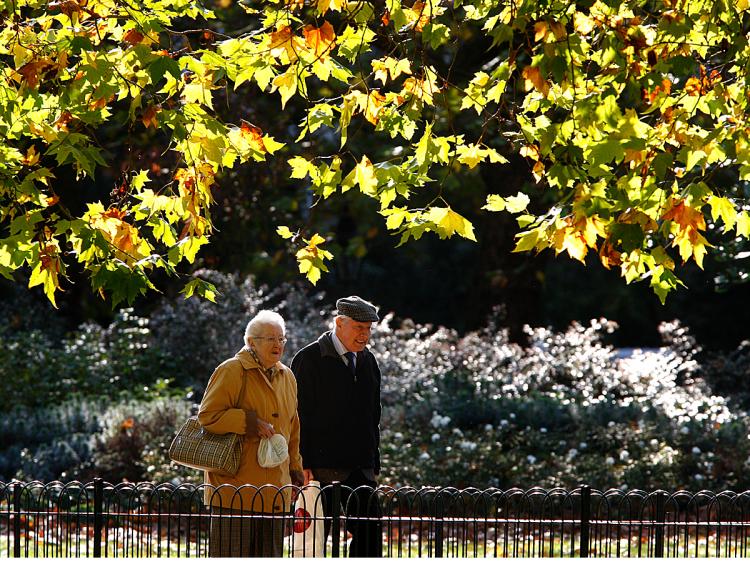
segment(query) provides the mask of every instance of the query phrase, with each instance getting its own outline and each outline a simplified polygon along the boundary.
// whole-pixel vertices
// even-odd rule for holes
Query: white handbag
[[[321,489],[318,481],[312,480],[309,484],[301,488],[296,500],[294,515],[294,531],[292,535],[292,557],[320,557],[324,556],[325,542],[323,511]]]

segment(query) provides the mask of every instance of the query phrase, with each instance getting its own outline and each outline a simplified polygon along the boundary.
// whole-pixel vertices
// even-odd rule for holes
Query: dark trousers
[[[345,528],[353,536],[348,553],[349,557],[368,557],[373,558],[382,556],[382,532],[381,511],[377,495],[375,494],[376,482],[366,478],[360,470],[354,470],[341,484],[341,517],[345,522]],[[327,540],[331,525],[331,507],[333,503],[333,489],[329,482],[321,482],[321,488],[326,487],[323,491],[323,503],[325,518],[325,535]]]

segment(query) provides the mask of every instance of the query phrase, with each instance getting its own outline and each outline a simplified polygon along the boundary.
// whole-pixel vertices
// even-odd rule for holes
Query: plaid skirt
[[[209,557],[281,557],[282,553],[285,513],[257,513],[216,507],[212,507],[209,543]]]

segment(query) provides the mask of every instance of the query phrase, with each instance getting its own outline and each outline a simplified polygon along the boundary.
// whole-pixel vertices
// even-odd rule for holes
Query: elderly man
[[[348,554],[353,557],[378,557],[382,555],[382,542],[378,503],[373,491],[377,484],[375,478],[380,468],[379,446],[380,398],[381,375],[376,359],[367,347],[373,323],[379,320],[375,306],[357,296],[337,300],[334,328],[298,352],[293,359],[291,366],[297,380],[299,414],[301,429],[300,447],[306,480],[320,480],[322,487],[339,480],[342,485],[342,500],[347,529],[353,535]],[[324,493],[324,509],[330,513],[332,502],[332,491],[329,486]],[[326,521],[326,537],[330,529]]]

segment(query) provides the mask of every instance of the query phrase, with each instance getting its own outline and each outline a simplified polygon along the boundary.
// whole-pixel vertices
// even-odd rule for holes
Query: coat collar
[[[328,356],[336,358],[340,358],[336,350],[332,340],[331,331],[328,331],[320,336],[318,340],[319,345],[321,350],[321,356]]]
[[[242,347],[235,355],[244,369],[248,370],[253,369],[258,369],[263,372],[262,368],[255,359],[248,349]],[[278,362],[270,368],[274,375],[280,371],[280,363]]]

